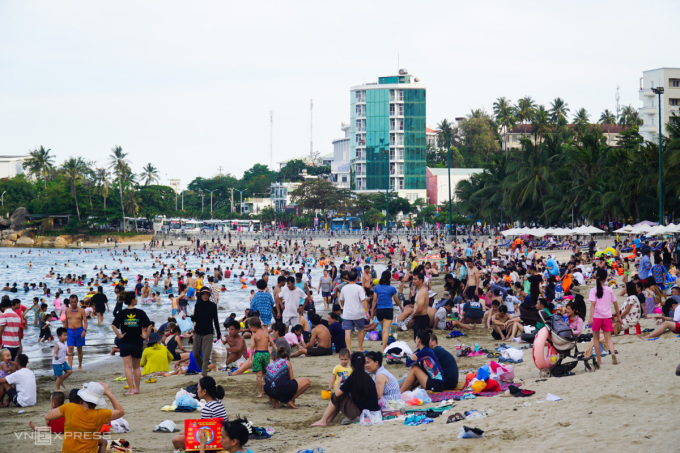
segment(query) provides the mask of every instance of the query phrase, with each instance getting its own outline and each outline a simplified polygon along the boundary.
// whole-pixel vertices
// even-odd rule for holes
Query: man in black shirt
[[[96,294],[92,296],[90,301],[94,308],[98,321],[98,325],[101,326],[103,321],[103,315],[105,311],[109,311],[108,302],[107,296],[103,292],[102,286],[99,286]]]
[[[212,350],[213,337],[216,332],[217,339],[221,339],[220,327],[217,312],[217,304],[210,302],[211,292],[209,288],[204,286],[200,290],[198,299],[194,309],[194,314],[190,317],[195,324],[194,333],[193,355],[197,364],[201,363],[200,358],[202,353],[202,364],[201,368],[203,376],[207,375],[209,362]]]

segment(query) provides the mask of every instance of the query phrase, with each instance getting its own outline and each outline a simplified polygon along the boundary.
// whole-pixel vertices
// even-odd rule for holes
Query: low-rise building
[[[435,168],[427,167],[426,179],[427,193],[429,204],[438,205],[448,201],[449,197],[448,193],[449,183],[449,170],[446,168]],[[453,202],[457,201],[455,194],[456,185],[461,181],[470,179],[473,174],[480,173],[484,170],[480,168],[450,168],[451,180],[451,198]]]
[[[344,133],[344,137],[333,140],[333,160],[331,164],[331,176],[330,181],[334,183],[336,187],[343,189],[350,189],[350,126],[342,122],[341,129]]]
[[[303,183],[297,182],[278,182],[278,181],[271,184],[271,197],[270,195],[271,205],[275,211],[280,212],[289,209],[292,205],[290,197],[290,193],[299,187]]]
[[[264,209],[268,207],[272,207],[272,199],[264,197],[250,197],[243,200],[243,213],[252,214],[256,215],[261,213]]]
[[[510,130],[506,137],[502,136],[503,144],[507,140],[508,149],[517,148],[521,148],[521,140],[523,137],[529,139],[534,145],[536,142],[536,138],[532,131],[532,124],[521,124]],[[620,133],[624,130],[624,127],[618,125],[602,124],[594,124],[593,126],[599,127],[606,139],[609,146],[617,146],[620,137]],[[567,128],[573,128],[574,124],[568,124]]]

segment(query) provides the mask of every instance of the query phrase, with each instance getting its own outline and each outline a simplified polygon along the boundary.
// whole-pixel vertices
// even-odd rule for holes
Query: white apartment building
[[[662,135],[666,135],[666,126],[671,116],[671,112],[675,112],[676,116],[680,114],[680,68],[659,68],[654,70],[643,71],[643,75],[640,79],[639,97],[643,105],[639,110],[643,124],[640,128],[640,133],[646,140],[654,142],[658,140],[659,122],[659,96],[651,89],[660,87],[664,90],[661,96],[661,125]]]
[[[275,211],[280,212],[282,211],[291,205],[291,201],[289,193],[298,188],[303,183],[297,182],[275,182],[271,184],[271,204]]]
[[[243,200],[243,213],[254,214],[256,215],[261,213],[264,209],[268,207],[272,207],[272,199],[264,197],[250,197]]]
[[[335,185],[337,187],[343,189],[350,189],[350,126],[342,122],[341,129],[343,131],[344,137],[336,139],[332,141],[333,147],[333,160],[331,164],[331,180]]]
[[[0,179],[9,179],[13,178],[19,174],[24,174],[23,165],[23,161],[30,156],[24,155],[0,155]]]

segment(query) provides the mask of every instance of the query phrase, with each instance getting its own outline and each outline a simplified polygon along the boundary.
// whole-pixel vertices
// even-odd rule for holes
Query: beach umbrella
[[[631,225],[627,225],[614,231],[614,233],[619,233],[630,234],[633,228]]]

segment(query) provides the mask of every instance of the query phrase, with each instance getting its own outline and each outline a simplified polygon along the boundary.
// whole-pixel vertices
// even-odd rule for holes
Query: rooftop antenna
[[[620,96],[619,91],[620,87],[618,84],[617,86],[615,98],[616,102],[616,118],[618,123],[619,118],[620,106],[619,102],[620,100]]]
[[[270,111],[270,167],[273,171],[273,111]]]
[[[310,156],[313,155],[313,99],[310,99]]]
[[[397,71],[399,71],[400,67],[400,56],[398,51],[398,66]]]

